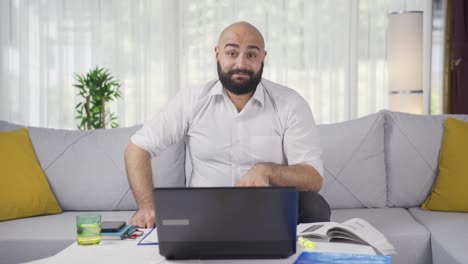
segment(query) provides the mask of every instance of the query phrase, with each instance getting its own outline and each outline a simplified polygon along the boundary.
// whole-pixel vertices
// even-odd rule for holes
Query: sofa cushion
[[[323,152],[322,156],[324,167],[323,186],[320,192],[328,202],[332,208],[352,208],[375,207],[386,207],[386,180],[383,143],[384,141],[384,117],[382,113],[377,113],[361,118],[336,124],[318,125]]]
[[[466,245],[468,244],[468,230],[467,226],[468,220],[468,213],[443,212],[427,211],[420,208],[410,208],[409,211],[415,219],[424,225],[431,233],[431,239],[433,259],[433,264],[443,264],[447,263],[456,264],[464,264],[468,263],[468,253]]]
[[[433,186],[431,194],[422,206],[422,208],[430,210],[462,212],[468,212],[468,193],[466,189],[468,185],[468,162],[465,161],[468,156],[468,123],[450,117],[446,119],[442,145],[440,153],[439,166],[439,173]]]
[[[409,208],[410,207],[420,206],[425,200],[430,192],[438,171],[439,150],[441,145],[443,130],[443,124],[446,116],[430,116],[418,115],[386,111],[385,134],[385,155],[387,174],[388,202],[388,206],[401,207]],[[468,120],[468,116],[454,116],[455,118],[463,120]]]
[[[431,254],[430,233],[426,228],[415,220],[406,209],[396,208],[378,208],[374,209],[336,209],[332,210],[331,221],[342,222],[356,217],[361,218],[367,221],[376,228],[383,233],[394,246],[398,253],[392,256],[392,264],[405,264],[409,263],[416,264],[430,264],[432,259]]]
[[[68,246],[76,240],[76,215],[81,214],[90,213],[92,212],[64,212],[60,214],[27,218],[10,221],[1,222],[0,227],[0,259],[0,263],[19,263],[52,256],[56,254]],[[134,212],[132,211],[115,211],[111,212],[107,211],[99,212],[94,212],[91,213],[100,213],[102,221],[122,220],[128,222]]]
[[[127,128],[101,129],[87,131],[77,130],[65,130],[29,127],[31,140],[40,164],[58,201],[64,210],[136,210],[136,204],[127,179],[124,158],[124,151],[131,136],[141,126],[135,126]],[[185,143],[181,141],[168,149],[162,154],[152,160],[153,180],[154,185],[158,187],[178,187],[185,186],[185,173],[184,169],[185,151]],[[0,122],[0,131],[10,130],[19,126],[6,122]]]
[[[0,132],[0,221],[46,214],[60,213],[61,209],[56,199],[38,162],[26,128],[21,128],[17,130],[6,132]]]

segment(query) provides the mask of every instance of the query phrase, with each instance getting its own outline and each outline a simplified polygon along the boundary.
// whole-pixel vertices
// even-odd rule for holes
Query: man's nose
[[[241,69],[247,69],[248,67],[248,61],[245,55],[241,54],[239,54],[241,55],[237,57],[236,66],[236,68]]]

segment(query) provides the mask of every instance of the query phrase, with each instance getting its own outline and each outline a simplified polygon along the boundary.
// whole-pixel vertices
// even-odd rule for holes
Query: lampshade
[[[404,112],[419,114],[423,113],[423,11],[404,11],[390,13],[388,23],[387,46],[388,78],[389,82],[389,110]]]

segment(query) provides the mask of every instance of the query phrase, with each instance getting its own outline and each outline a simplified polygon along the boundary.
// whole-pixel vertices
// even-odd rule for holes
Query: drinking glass
[[[101,216],[98,214],[85,214],[76,216],[77,236],[77,241],[79,245],[90,245],[99,244],[101,241],[101,226],[100,228],[101,220]]]

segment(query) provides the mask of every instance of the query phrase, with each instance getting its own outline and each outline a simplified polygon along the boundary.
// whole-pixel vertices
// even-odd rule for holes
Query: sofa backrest
[[[124,151],[131,135],[141,126],[134,126],[128,128],[100,129],[88,131],[74,130],[65,130],[29,127],[29,133],[36,155],[54,193],[63,210],[136,210],[136,204],[127,179],[124,160]],[[153,176],[154,185],[160,187],[167,187],[184,186],[185,180],[184,162],[185,158],[185,144],[183,140],[152,160]],[[16,129],[22,126],[0,121],[0,131],[7,131]]]
[[[444,121],[448,115],[418,115],[395,112],[385,111],[386,120],[385,123],[385,158],[387,171],[388,207],[402,207],[406,208],[419,206],[424,202],[431,190],[434,182],[438,173],[438,167],[439,155],[444,129]],[[455,119],[468,120],[468,116],[464,115],[452,115]]]
[[[333,209],[343,208],[408,207],[420,206],[428,196],[438,172],[438,162],[444,121],[447,116],[429,116],[392,112],[384,110],[361,118],[333,124],[318,125],[323,150],[324,174],[324,184],[321,193]],[[141,126],[134,126],[129,128],[101,129],[89,131],[52,129],[29,127],[29,133],[38,159],[60,204],[64,210],[136,210],[136,204],[129,186],[126,174],[124,160],[124,151],[130,137]],[[163,187],[185,186],[185,143],[182,141],[152,160],[154,186]],[[0,131],[9,131],[23,127],[0,120]],[[455,118],[468,121],[468,115],[454,115]]]
[[[332,209],[343,208],[348,208],[385,207],[387,198],[386,193],[386,180],[384,154],[384,116],[383,111],[357,119],[334,124],[318,125],[323,152],[322,156],[324,168],[324,183],[320,192],[329,203]]]

